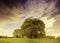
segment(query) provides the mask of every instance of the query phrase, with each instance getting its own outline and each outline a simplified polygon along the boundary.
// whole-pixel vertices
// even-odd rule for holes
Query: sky
[[[45,24],[46,28],[45,29],[46,35],[59,36],[60,36],[60,0],[0,0],[0,35],[3,36],[14,36],[12,35],[14,30],[16,29],[20,29],[21,27],[21,26],[25,20],[25,19],[30,18],[38,18],[42,20]]]

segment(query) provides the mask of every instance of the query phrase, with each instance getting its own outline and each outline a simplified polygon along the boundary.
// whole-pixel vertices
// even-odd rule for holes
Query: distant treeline
[[[46,36],[45,38],[53,39],[57,39],[60,40],[60,36],[54,37],[56,36]]]
[[[60,41],[60,36],[57,37],[53,36],[46,36],[42,38],[44,38],[55,39],[59,39]],[[4,36],[0,36],[0,38],[18,38],[16,37],[12,37]],[[17,37],[20,38],[22,37]]]
[[[0,36],[0,38],[14,38],[12,37],[4,36]]]
[[[55,39],[55,36],[46,36],[46,38],[53,39]]]

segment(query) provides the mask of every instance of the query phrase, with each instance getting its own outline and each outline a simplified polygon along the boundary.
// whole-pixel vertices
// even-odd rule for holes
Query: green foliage
[[[26,34],[23,36],[27,36],[29,38],[33,38],[44,37],[45,35],[45,29],[44,31],[45,26],[44,22],[39,19],[35,19],[37,18],[33,19],[26,19],[21,27],[22,31],[23,30],[25,31],[22,33]],[[39,30],[40,33],[38,33]]]
[[[44,31],[45,26],[44,22],[39,19],[38,19],[34,18],[36,19],[26,19],[23,24],[22,23],[21,29],[18,29],[14,30],[14,34],[13,32],[14,37],[18,37],[27,38],[25,37],[30,38],[40,38],[45,36],[45,29]]]
[[[18,38],[19,36],[20,38],[20,29],[15,29],[13,33],[13,36]]]
[[[46,38],[53,39],[55,39],[55,36],[46,36]]]
[[[59,35],[56,39],[60,42],[60,37]]]
[[[24,29],[31,27],[32,29],[34,27],[38,29],[41,28],[39,29],[44,29],[45,28],[45,24],[43,23],[44,22],[39,19],[26,19],[21,28]]]

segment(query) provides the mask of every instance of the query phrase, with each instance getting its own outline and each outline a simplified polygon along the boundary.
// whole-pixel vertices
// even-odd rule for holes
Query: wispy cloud
[[[30,0],[14,0],[16,1],[12,0],[0,0],[0,25],[1,23],[0,28],[1,32],[0,30],[0,35],[2,35],[1,33],[3,32],[3,35],[9,35],[8,36],[12,35],[14,29],[20,28],[20,27],[26,18],[40,18],[43,22],[44,20],[45,25],[46,23],[47,30],[46,28],[46,33],[49,34],[50,32],[54,32],[50,34],[52,35],[53,33],[56,34],[54,33],[59,34],[60,36],[59,32],[60,33],[58,30],[59,30],[60,26],[57,24],[60,24],[59,22],[60,20],[60,0],[32,0],[34,1]],[[5,31],[6,33],[7,34],[4,33]],[[56,27],[56,28],[55,29],[55,27]],[[51,28],[51,29],[50,30],[50,28]],[[57,30],[57,28],[58,28],[58,29]],[[48,31],[49,31],[49,32],[48,33]],[[57,32],[58,33],[56,33],[56,32]]]

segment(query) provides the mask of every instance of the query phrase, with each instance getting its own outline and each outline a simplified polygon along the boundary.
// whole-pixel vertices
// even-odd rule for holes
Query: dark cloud
[[[56,5],[52,6],[56,8],[51,11],[52,12],[54,13],[50,14],[52,18],[53,17],[60,15],[60,0],[52,0],[52,2]],[[50,4],[52,5],[51,2]]]
[[[25,4],[29,1],[27,0],[20,0],[20,2],[19,2],[21,5],[21,7],[22,5],[25,10],[26,6]]]
[[[59,15],[60,15],[60,10],[58,8],[58,11],[57,11],[52,14],[51,13],[51,17],[55,17]]]
[[[2,6],[0,9],[0,20],[5,20],[12,19],[10,18],[14,16],[14,14],[12,12],[12,10],[5,6]]]
[[[18,0],[0,0],[0,6],[5,5],[9,7],[10,8],[11,8],[18,5]]]
[[[11,8],[14,7],[18,6],[19,5],[24,6],[25,4],[28,0],[0,0],[0,6],[3,5],[5,5]]]
[[[60,8],[60,0],[57,0],[56,7],[59,8]]]
[[[6,19],[10,19],[11,16],[13,16],[12,12],[13,8],[18,6],[18,1],[16,0],[0,0],[0,19],[5,20]]]
[[[26,4],[28,0],[20,0],[21,5],[25,5]]]
[[[28,0],[0,0],[0,20],[2,17],[4,20],[6,18],[8,19],[9,17],[11,17],[11,16],[15,16],[11,13],[12,12],[12,10],[15,6],[16,8],[20,6],[24,8],[25,11],[25,7],[28,7],[25,5],[28,2]],[[50,14],[51,16],[51,18],[54,17],[60,14],[60,0],[57,0],[55,6],[52,6],[57,8],[51,11],[51,12],[54,12],[53,14]],[[48,4],[48,2],[52,2],[52,0],[43,0],[44,1]],[[35,0],[36,2],[39,2],[40,0]],[[57,11],[54,10],[59,9]],[[43,15],[44,18],[45,14]],[[53,1],[53,4],[55,1]],[[45,9],[45,12],[47,8]],[[32,0],[31,0],[32,1]],[[42,0],[41,0],[42,1]],[[20,9],[19,9],[20,10]],[[54,11],[55,11],[55,12]]]
[[[51,12],[53,12],[55,13],[51,14],[51,17],[54,17],[60,15],[60,0],[55,0],[56,4],[55,2],[55,6],[52,7],[57,7]],[[54,12],[54,11],[55,11],[56,12]]]
[[[51,2],[51,0],[45,0],[46,4],[47,3]]]
[[[11,16],[13,16],[13,14],[11,13],[11,9],[10,9],[4,6],[4,7],[0,8],[0,19],[3,19],[4,20],[4,19],[10,19]],[[5,7],[5,8],[4,7]]]
[[[12,12],[14,8],[18,9],[18,6],[20,11],[21,7],[25,8],[24,7],[24,6],[27,1],[28,0],[0,0],[0,19],[4,19],[2,20],[7,19],[11,19],[9,18],[16,15],[12,14]]]

